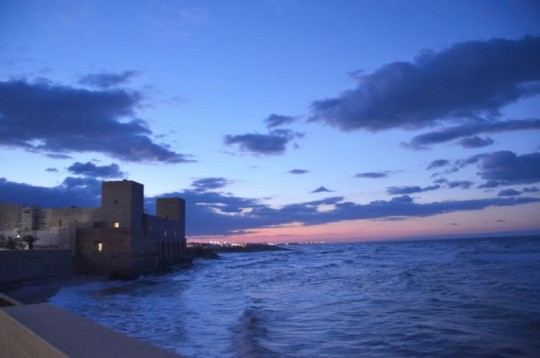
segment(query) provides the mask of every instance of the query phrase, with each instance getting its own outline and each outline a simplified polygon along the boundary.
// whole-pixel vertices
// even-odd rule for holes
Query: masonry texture
[[[0,234],[9,237],[32,235],[38,238],[34,245],[35,249],[60,249],[69,250],[73,259],[75,273],[83,274],[101,274],[111,276],[134,276],[138,274],[154,272],[160,268],[180,261],[184,258],[186,245],[185,232],[185,201],[179,198],[158,198],[156,202],[157,216],[144,214],[144,185],[133,181],[124,180],[102,182],[102,191],[101,206],[94,208],[42,208],[38,206],[28,206],[0,203]]]

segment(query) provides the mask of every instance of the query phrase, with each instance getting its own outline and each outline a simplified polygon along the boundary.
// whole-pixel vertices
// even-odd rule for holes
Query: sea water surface
[[[162,275],[146,276],[134,281],[106,281],[62,289],[49,302],[119,331],[189,357],[299,357],[418,356],[467,357],[484,356],[497,357],[540,356],[540,238],[517,238],[441,240],[288,246],[286,251],[238,253],[223,254],[221,260],[197,260],[193,268]]]

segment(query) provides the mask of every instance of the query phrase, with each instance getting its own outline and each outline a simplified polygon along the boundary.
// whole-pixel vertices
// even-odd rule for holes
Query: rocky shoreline
[[[259,244],[246,244],[224,245],[200,243],[196,243],[190,245],[187,249],[187,255],[193,259],[199,258],[212,259],[219,259],[221,253],[255,252],[268,251],[277,251],[288,250],[279,245]]]

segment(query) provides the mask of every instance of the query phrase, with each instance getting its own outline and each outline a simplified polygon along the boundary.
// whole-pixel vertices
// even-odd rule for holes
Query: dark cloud
[[[486,121],[478,123],[468,123],[463,125],[445,128],[419,135],[413,138],[407,146],[417,149],[422,149],[432,145],[442,143],[461,138],[465,138],[459,142],[462,146],[469,147],[478,147],[488,145],[494,142],[489,138],[483,139],[474,135],[485,133],[495,133],[511,131],[526,130],[540,130],[540,119],[526,119],[524,120],[513,120],[492,122]]]
[[[91,162],[82,163],[80,162],[76,162],[66,169],[74,174],[88,176],[98,178],[118,178],[126,176],[126,173],[122,172],[117,164],[113,164],[102,166],[98,166]]]
[[[498,151],[482,157],[479,166],[481,178],[489,181],[485,185],[490,184],[492,188],[498,185],[528,184],[540,182],[540,153],[537,152],[529,154],[519,155],[509,151]]]
[[[285,205],[280,208],[273,208],[254,199],[241,198],[213,192],[203,193],[192,191],[185,191],[164,195],[182,197],[186,199],[188,212],[187,221],[188,235],[223,235],[240,234],[246,230],[297,223],[305,225],[312,225],[343,221],[364,219],[369,220],[386,220],[394,218],[426,217],[451,212],[481,210],[491,206],[511,206],[525,204],[533,202],[540,202],[538,198],[503,198],[436,202],[423,204],[415,203],[413,199],[407,196],[396,197],[388,201],[374,201],[364,205],[343,201],[343,197],[334,197],[316,201]],[[333,206],[332,209],[318,210],[319,205]]]
[[[523,192],[526,193],[530,193],[539,192],[540,190],[536,187],[525,187],[527,188],[523,188]]]
[[[62,154],[57,154],[59,153],[54,154],[48,153],[49,154],[44,154],[48,157],[52,159],[72,159],[72,157],[68,155]],[[32,152],[32,150],[30,150],[28,151]],[[36,150],[35,152],[37,152]]]
[[[478,188],[490,189],[498,187],[502,185],[504,185],[499,182],[500,181],[490,180],[478,186]]]
[[[62,184],[53,188],[45,187],[33,186],[26,184],[11,182],[4,178],[0,178],[0,202],[27,205],[37,204],[46,207],[54,208],[76,206],[95,207],[99,205],[101,192],[101,182],[91,178],[79,178],[69,177],[64,180]]]
[[[138,73],[137,71],[125,71],[121,73],[107,73],[89,74],[84,76],[79,80],[79,84],[89,86],[105,89],[129,83]]]
[[[480,210],[493,206],[512,206],[540,202],[540,198],[516,197],[506,197],[458,201],[446,201],[426,203],[417,203],[409,196],[394,197],[390,200],[379,200],[364,204],[360,204],[344,201],[344,197],[330,197],[319,200],[286,205],[277,209],[263,203],[258,199],[242,198],[227,194],[210,191],[185,190],[178,192],[166,193],[158,197],[180,197],[186,199],[187,211],[187,235],[222,235],[241,234],[253,229],[298,223],[305,225],[315,225],[350,220],[382,220],[394,218],[426,217],[451,212]],[[99,206],[100,182],[92,178],[67,178],[61,185],[52,188],[38,187],[8,181],[0,177],[0,202],[34,204],[40,204],[44,207]],[[147,198],[145,205],[148,213],[155,213],[155,198]],[[325,210],[320,210],[320,206],[325,206]]]
[[[512,189],[504,189],[506,190],[501,190],[498,194],[499,197],[512,196],[517,196],[521,194],[519,191]]]
[[[302,137],[302,133],[298,133],[285,129],[276,129],[267,134],[250,133],[241,135],[226,135],[224,141],[226,145],[238,145],[241,150],[260,155],[278,155],[283,154],[286,150],[287,144],[296,138]]]
[[[320,186],[320,187],[310,192],[311,193],[315,193],[328,192],[332,192],[332,190],[330,190],[323,186]]]
[[[448,183],[447,181],[447,186],[452,189],[457,188],[465,189],[469,189],[474,183],[470,181],[449,181]]]
[[[484,158],[490,154],[482,153],[481,154],[477,154],[469,157],[465,159],[456,160],[455,162],[455,166],[459,169],[461,169],[467,166],[478,163]]]
[[[465,167],[466,167],[473,164],[479,163],[481,159],[488,155],[489,154],[482,153],[481,154],[477,154],[469,157],[465,159],[459,159],[452,162],[447,165],[447,170],[446,168],[443,172],[435,173],[431,177],[437,176],[443,174],[451,174],[457,172]]]
[[[434,180],[435,185],[436,184],[443,184],[448,182],[449,181],[445,178],[440,178],[436,180]]]
[[[462,147],[467,148],[476,148],[485,147],[490,145],[494,143],[493,139],[488,137],[482,138],[478,136],[475,136],[471,137],[466,137],[459,141],[459,143]]]
[[[211,177],[207,178],[204,178],[198,179],[192,182],[192,186],[194,187],[196,191],[204,191],[223,188],[231,183],[231,181],[221,177]]]
[[[371,221],[380,222],[384,222],[399,221],[403,221],[407,219],[406,217],[385,217],[387,218],[375,219],[371,219]]]
[[[427,168],[429,170],[446,166],[450,163],[448,160],[442,159],[438,159],[440,160],[435,160],[430,163]]]
[[[52,172],[56,173],[59,171],[55,168],[48,168],[47,167],[46,172]]]
[[[354,176],[357,178],[363,178],[374,179],[385,178],[392,174],[396,172],[397,171],[383,171],[381,172],[367,172],[359,173]]]
[[[346,131],[363,129],[373,131],[395,128],[416,128],[432,125],[435,121],[447,119],[468,119],[486,116],[493,118],[500,116],[499,109],[522,98],[535,95],[540,92],[540,37],[529,36],[519,40],[494,39],[486,41],[471,41],[458,43],[447,49],[439,52],[429,51],[422,51],[414,62],[399,62],[389,63],[372,73],[356,75],[357,88],[342,93],[339,97],[312,102],[310,120],[324,123]]]
[[[309,170],[297,169],[292,169],[294,170],[290,170],[289,173],[292,174],[296,175],[305,174],[309,172]]]
[[[497,152],[477,154],[464,159],[456,160],[450,164],[448,169],[441,173],[436,173],[435,175],[455,173],[464,168],[471,165],[476,164],[479,170],[478,175],[486,181],[477,187],[480,188],[495,188],[504,185],[530,184],[540,182],[540,153],[535,152],[530,154],[518,155],[510,151],[497,151]],[[447,183],[449,188],[454,188],[459,187],[465,189],[470,187],[474,184],[469,181],[452,181]]]
[[[138,92],[118,89],[91,91],[86,89],[57,85],[46,82],[7,81],[0,83],[0,145],[25,149],[29,151],[46,154],[61,155],[72,152],[99,152],[122,160],[136,162],[157,162],[180,163],[192,161],[184,155],[173,152],[167,146],[154,143],[150,137],[152,133],[145,122],[135,117],[135,108],[140,105],[141,96]]]
[[[267,128],[273,128],[288,124],[290,124],[295,121],[297,117],[281,115],[273,114],[271,114],[271,115],[263,121],[266,123]]]
[[[404,195],[424,192],[436,190],[440,188],[440,185],[432,185],[434,186],[429,186],[423,188],[419,186],[411,186],[391,187],[387,188],[387,193],[390,195]]]

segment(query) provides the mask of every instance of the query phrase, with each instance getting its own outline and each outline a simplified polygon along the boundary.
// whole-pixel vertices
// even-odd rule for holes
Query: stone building
[[[185,200],[178,198],[157,198],[156,203],[156,216],[144,214],[144,185],[133,181],[124,180],[102,182],[101,206],[94,208],[81,208],[77,207],[46,209],[37,206],[29,207],[18,205],[0,203],[0,231],[4,236],[33,235],[39,238],[34,244],[35,249],[45,248],[70,249],[74,260],[75,272],[82,273],[127,276],[153,272],[164,266],[176,263],[184,258],[186,245],[185,232]]]

